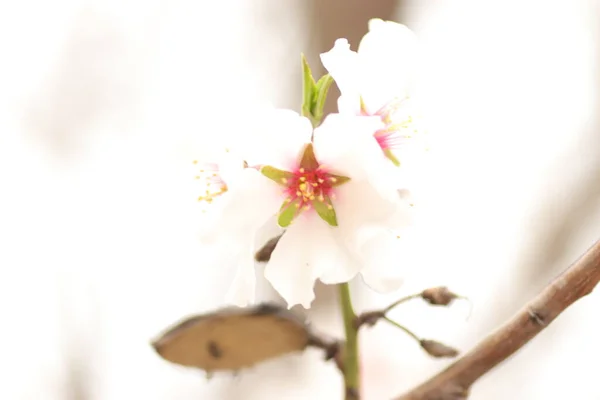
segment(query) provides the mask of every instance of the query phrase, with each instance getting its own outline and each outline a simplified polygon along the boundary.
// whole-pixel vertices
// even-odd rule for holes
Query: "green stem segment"
[[[356,316],[352,305],[350,292],[348,283],[343,283],[339,285],[340,301],[344,323],[346,342],[343,354],[343,361],[345,389],[345,400],[360,400],[360,383],[359,364],[358,341],[358,330],[355,325]]]

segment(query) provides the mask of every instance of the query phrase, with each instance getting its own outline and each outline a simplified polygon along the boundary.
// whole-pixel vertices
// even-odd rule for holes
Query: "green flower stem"
[[[346,342],[343,353],[343,365],[345,388],[345,400],[360,400],[360,383],[359,364],[358,341],[358,330],[355,324],[356,315],[353,309],[349,287],[348,283],[343,283],[339,285],[340,301],[344,323]]]

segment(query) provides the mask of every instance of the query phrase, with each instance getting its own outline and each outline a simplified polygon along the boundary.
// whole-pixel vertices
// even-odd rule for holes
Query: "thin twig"
[[[389,312],[396,307],[411,300],[421,298],[429,304],[433,306],[447,306],[457,299],[463,299],[468,300],[466,297],[460,296],[452,292],[446,286],[440,286],[427,289],[421,292],[403,297],[382,309],[364,312],[357,316],[354,322],[355,328],[358,329],[364,325],[372,326],[380,320],[386,318]]]
[[[578,260],[552,282],[535,298],[510,320],[489,336],[469,352],[438,374],[411,391],[396,398],[396,400],[460,400],[468,397],[471,386],[481,377],[518,350],[544,329],[561,313],[577,300],[590,293],[600,280],[600,241],[598,241]]]
[[[417,294],[410,295],[402,298],[393,303],[386,307],[383,311],[384,314],[386,314],[394,308],[399,305],[405,302],[409,301],[413,299],[420,298],[422,294],[421,293],[417,293]]]
[[[395,321],[386,316],[382,318],[387,322],[391,324],[400,329],[410,336],[419,343],[421,342],[421,338],[420,338],[415,334],[407,328]]]
[[[398,328],[413,338],[425,352],[427,352],[430,356],[438,358],[455,357],[459,354],[457,350],[440,342],[433,340],[427,339],[423,339],[418,336],[410,330],[404,326],[384,315],[383,320]]]

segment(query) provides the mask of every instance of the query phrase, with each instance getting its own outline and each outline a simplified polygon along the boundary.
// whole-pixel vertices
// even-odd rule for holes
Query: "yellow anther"
[[[323,202],[325,200],[323,195],[322,194],[318,196],[318,200],[321,202]]]
[[[302,194],[300,191],[296,191],[296,195],[299,196],[303,195]]]
[[[314,182],[313,182],[310,184],[314,187],[317,187],[318,185],[318,183]]]
[[[300,173],[304,173],[305,171],[305,169],[304,168],[300,168],[299,171]]]
[[[323,182],[324,184],[324,181],[321,177],[320,179],[319,177],[318,182],[322,184]]]
[[[305,210],[305,211],[310,209],[310,206],[309,205],[305,205],[304,207],[303,205],[303,210]]]
[[[333,177],[330,177],[329,180],[334,183],[337,182],[337,178]]]
[[[301,191],[306,191],[307,186],[306,183],[302,183],[298,185],[300,186],[299,187]]]
[[[331,210],[333,209],[333,206],[330,204],[328,204],[327,207],[330,211]]]
[[[312,195],[308,198],[312,201],[313,200],[315,200],[315,196],[313,195]]]
[[[288,179],[284,177],[282,177],[281,180],[282,183],[286,184],[288,183]]]
[[[301,180],[299,181],[305,182],[306,180],[306,178],[307,177],[303,176],[299,178]]]

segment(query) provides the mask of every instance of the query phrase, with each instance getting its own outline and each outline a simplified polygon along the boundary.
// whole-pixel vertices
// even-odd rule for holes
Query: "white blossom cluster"
[[[402,276],[398,263],[402,233],[411,224],[410,165],[411,155],[423,150],[420,133],[415,124],[409,92],[416,50],[416,37],[407,27],[393,22],[373,19],[356,52],[352,51],[347,39],[338,39],[331,51],[321,54],[322,63],[329,73],[316,82],[305,61],[304,66],[304,96],[301,114],[291,110],[271,108],[260,116],[261,129],[251,132],[238,132],[239,143],[233,143],[210,160],[196,160],[197,178],[201,184],[199,199],[205,214],[202,224],[203,237],[221,250],[222,262],[235,265],[236,274],[228,297],[232,303],[243,306],[254,301],[256,237],[277,223],[283,233],[265,268],[265,277],[290,306],[300,304],[308,309],[314,297],[313,287],[316,279],[328,285],[347,282],[359,274],[367,285],[380,292],[398,289]],[[325,99],[332,80],[339,86],[338,112],[322,118]]]

